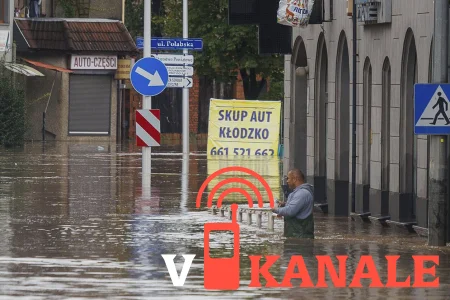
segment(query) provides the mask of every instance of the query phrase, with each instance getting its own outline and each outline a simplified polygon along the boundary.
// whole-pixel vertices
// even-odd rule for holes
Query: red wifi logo
[[[204,285],[205,289],[229,290],[235,290],[239,288],[240,280],[240,276],[239,249],[240,245],[239,236],[240,230],[236,218],[238,206],[235,202],[231,205],[232,211],[232,223],[210,223],[204,224]],[[234,242],[233,256],[230,258],[210,258],[210,231],[229,231],[233,232]],[[273,194],[269,186],[262,176],[252,170],[242,167],[233,166],[221,169],[210,175],[203,183],[197,195],[196,203],[196,207],[200,208],[202,195],[210,182],[217,177],[228,172],[240,172],[248,174],[257,179],[263,186],[268,195],[269,199],[270,207],[273,208],[274,204]],[[212,190],[208,196],[207,207],[211,207],[215,195],[219,189],[230,183],[239,183],[247,186],[253,191],[257,198],[259,207],[263,208],[263,201],[262,196],[258,188],[251,182],[243,178],[237,177],[232,177],[219,182]],[[223,199],[228,195],[232,193],[239,193],[245,196],[248,202],[249,207],[253,208],[253,200],[249,192],[242,188],[228,188],[220,194],[216,206],[221,207]]]

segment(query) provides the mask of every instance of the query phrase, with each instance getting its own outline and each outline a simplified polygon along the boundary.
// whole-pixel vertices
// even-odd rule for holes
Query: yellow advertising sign
[[[117,70],[115,75],[115,79],[119,80],[122,79],[130,79],[130,73],[132,66],[132,59],[118,59],[117,66]]]
[[[224,168],[237,166],[249,169],[257,173],[266,181],[269,186],[270,190],[275,198],[281,199],[281,192],[280,161],[278,157],[256,156],[251,157],[235,156],[216,156],[208,155],[207,166],[207,170],[208,176]],[[259,190],[263,199],[263,203],[268,207],[269,201],[268,193],[258,179],[248,174],[235,171],[222,174],[214,178],[208,185],[207,191],[210,192],[223,181],[229,178],[241,178],[247,180]],[[231,188],[242,188],[249,192],[252,198],[255,207],[257,207],[257,198],[253,191],[247,185],[237,182],[227,184],[220,188],[213,196],[213,205],[217,204],[218,199],[222,193]],[[246,197],[239,193],[232,193],[226,197],[223,204],[239,203],[243,204],[247,202]]]
[[[281,102],[275,101],[227,100],[211,99],[210,106],[207,151],[208,155],[243,156],[278,156]]]

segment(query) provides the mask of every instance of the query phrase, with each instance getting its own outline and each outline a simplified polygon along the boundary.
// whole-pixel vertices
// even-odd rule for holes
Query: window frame
[[[0,24],[8,24],[10,23],[9,8],[9,0],[0,0]]]

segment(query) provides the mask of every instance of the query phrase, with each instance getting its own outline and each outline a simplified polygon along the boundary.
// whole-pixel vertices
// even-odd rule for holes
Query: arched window
[[[371,150],[372,133],[371,126],[371,116],[372,94],[372,69],[370,59],[367,57],[365,61],[363,73],[363,138],[363,185],[370,186],[370,172]]]
[[[381,190],[387,194],[388,196],[390,187],[389,188],[390,174],[390,125],[391,93],[391,67],[390,62],[388,57],[386,57],[383,65],[382,74],[382,107],[381,150],[381,165],[382,169],[381,176]],[[386,206],[383,212],[383,204],[381,214],[386,216],[388,213]]]

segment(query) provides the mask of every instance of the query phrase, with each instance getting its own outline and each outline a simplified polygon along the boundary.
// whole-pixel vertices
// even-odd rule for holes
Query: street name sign
[[[167,66],[169,76],[180,76],[182,77],[193,76],[194,71],[193,67],[187,66]]]
[[[450,84],[415,84],[414,103],[414,114],[415,120],[414,133],[417,135],[446,135],[450,134],[450,115],[448,110],[450,107],[449,99],[450,93]]]
[[[141,59],[135,63],[130,73],[130,79],[133,86],[135,90],[139,93],[144,96],[154,96],[159,94],[166,88],[169,78],[168,71],[164,63],[155,58],[147,57]]]
[[[167,85],[168,88],[191,88],[193,83],[193,79],[190,77],[169,77],[169,81]]]
[[[203,49],[203,39],[197,38],[151,38],[151,48],[159,50],[188,50],[199,51]],[[138,49],[143,49],[144,41],[142,37],[137,37],[136,44]]]
[[[193,65],[194,61],[194,59],[193,55],[182,55],[162,54],[152,54],[152,58],[153,57],[160,60],[161,61],[166,65]]]
[[[136,47],[139,49],[143,49],[144,45],[144,38],[142,37],[137,37],[136,40]]]

